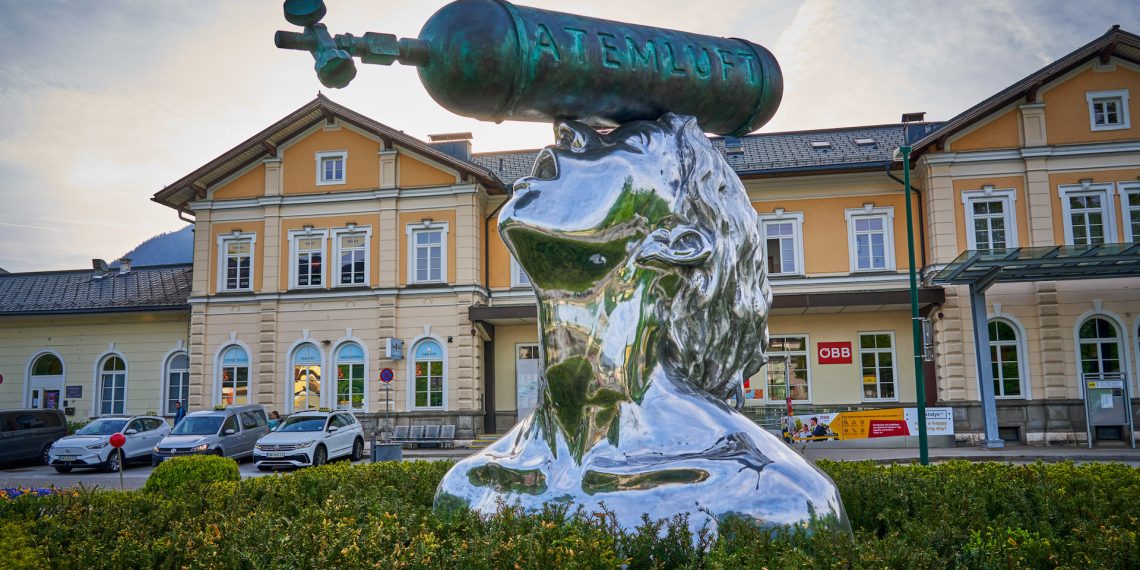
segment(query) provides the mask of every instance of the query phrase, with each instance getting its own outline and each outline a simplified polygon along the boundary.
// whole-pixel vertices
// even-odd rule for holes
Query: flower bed
[[[1123,465],[1038,464],[1021,466],[956,462],[929,467],[820,462],[840,486],[854,535],[805,534],[729,523],[721,527],[718,541],[706,535],[693,537],[679,521],[649,521],[635,533],[622,533],[605,513],[568,513],[555,507],[528,517],[508,509],[486,522],[466,512],[440,518],[430,510],[435,488],[449,463],[406,462],[353,466],[341,463],[285,475],[190,486],[183,491],[142,492],[98,491],[18,497],[0,503],[0,550],[37,568],[362,568],[366,567],[505,568],[796,568],[807,567],[888,568],[1037,568],[1060,567],[1140,568],[1140,471]]]

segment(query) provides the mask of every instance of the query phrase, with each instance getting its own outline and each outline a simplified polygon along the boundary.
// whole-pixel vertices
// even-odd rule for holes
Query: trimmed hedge
[[[567,512],[554,508],[528,516],[507,508],[486,522],[467,512],[439,518],[430,511],[435,488],[450,463],[407,462],[355,466],[342,463],[281,475],[201,485],[192,492],[159,493],[82,490],[73,495],[25,496],[0,502],[0,529],[16,529],[5,546],[46,567],[265,568],[647,568],[795,568],[803,567],[892,568],[1042,568],[1061,567],[1140,568],[1140,470],[1117,464],[1038,464],[1022,466],[955,462],[929,467],[820,462],[839,484],[855,534],[804,534],[791,530],[759,530],[736,522],[721,527],[719,540],[691,536],[682,520],[646,522],[637,532],[622,533],[607,513]]]
[[[233,459],[212,455],[177,457],[162,462],[152,471],[143,488],[145,492],[170,494],[182,492],[195,492],[196,487],[216,482],[231,481],[241,481],[240,472],[237,464]]]

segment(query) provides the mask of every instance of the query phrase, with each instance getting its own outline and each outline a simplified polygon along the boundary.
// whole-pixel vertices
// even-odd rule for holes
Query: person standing
[[[186,411],[183,406],[181,401],[176,401],[175,406],[174,422],[174,426],[177,426],[180,421],[186,416]]]

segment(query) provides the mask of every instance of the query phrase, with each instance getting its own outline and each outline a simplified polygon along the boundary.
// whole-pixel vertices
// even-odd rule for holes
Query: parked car
[[[108,416],[95,419],[72,435],[57,440],[50,448],[48,463],[61,473],[68,473],[74,468],[98,468],[115,473],[130,461],[150,461],[152,447],[172,430],[164,419],[158,416],[144,415],[140,416]],[[121,457],[110,444],[111,435],[121,433],[125,438]]]
[[[350,412],[337,411],[333,412],[302,412],[291,415],[274,431],[258,440],[252,457],[258,469],[264,471],[277,467],[299,467],[311,465],[321,465],[334,458],[348,456],[354,461],[362,458],[364,442],[363,430],[357,418]]]
[[[195,411],[186,415],[165,438],[154,447],[152,464],[157,464],[172,457],[199,454],[211,454],[238,459],[250,456],[257,440],[269,432],[267,414],[261,405],[242,405],[228,407],[223,409]]]
[[[41,463],[46,462],[49,450],[53,442],[67,435],[67,425],[63,412],[57,409],[15,409],[13,410],[0,410],[0,462],[11,462],[38,459]]]

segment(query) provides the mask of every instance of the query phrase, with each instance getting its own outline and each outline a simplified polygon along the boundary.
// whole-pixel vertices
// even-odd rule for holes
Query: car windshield
[[[171,435],[209,435],[216,434],[224,419],[222,416],[187,416],[172,430]]]
[[[311,432],[320,431],[324,428],[325,422],[325,417],[313,417],[295,417],[289,418],[275,431],[288,432]]]
[[[128,421],[127,419],[99,419],[88,424],[76,432],[77,435],[108,435],[118,433]]]

